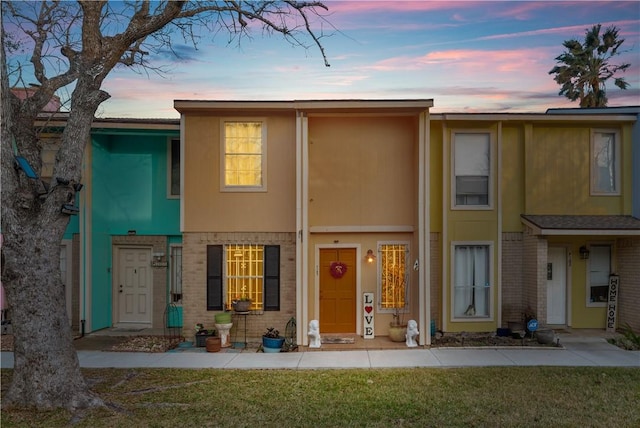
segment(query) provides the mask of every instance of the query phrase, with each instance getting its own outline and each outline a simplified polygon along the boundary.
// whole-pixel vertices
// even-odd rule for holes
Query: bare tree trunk
[[[40,171],[40,146],[33,125],[36,118],[27,114],[12,114],[16,109],[9,89],[3,49],[2,54],[2,152],[1,167],[2,189],[1,201],[4,266],[2,277],[10,310],[14,337],[14,371],[13,380],[3,400],[3,406],[37,407],[43,409],[61,407],[71,410],[104,405],[102,400],[89,389],[81,373],[66,312],[64,287],[60,272],[60,243],[69,221],[68,215],[61,213],[61,205],[75,201],[76,192],[72,184],[80,181],[82,157],[94,114],[98,106],[109,95],[93,88],[101,83],[80,78],[73,95],[83,100],[81,106],[71,114],[63,134],[61,146],[53,176],[70,182],[65,184],[53,179],[46,194],[40,195],[42,182],[28,178],[24,172],[14,167],[14,149],[27,159],[35,171]]]

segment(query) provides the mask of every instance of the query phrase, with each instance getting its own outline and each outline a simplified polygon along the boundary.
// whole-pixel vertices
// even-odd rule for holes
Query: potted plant
[[[265,353],[275,353],[280,352],[284,342],[285,338],[280,336],[279,331],[273,327],[269,327],[262,337],[262,343],[263,349]]]
[[[390,324],[389,329],[389,337],[391,341],[398,342],[404,342],[406,338],[405,337],[407,327],[407,323],[403,321],[405,320],[403,315],[402,308],[394,308],[393,320]]]
[[[210,331],[204,328],[204,325],[201,323],[197,323],[195,327],[195,341],[197,347],[202,347],[206,346],[206,340],[211,337],[215,336],[215,330]]]
[[[242,296],[241,298],[232,302],[234,310],[237,312],[247,312],[250,310],[251,304],[252,303],[251,299],[246,296]]]

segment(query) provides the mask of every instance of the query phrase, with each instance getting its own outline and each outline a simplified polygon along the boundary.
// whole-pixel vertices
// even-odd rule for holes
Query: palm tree
[[[562,87],[558,95],[564,95],[573,102],[579,99],[581,108],[594,107],[605,107],[608,101],[606,95],[605,82],[619,71],[623,72],[631,65],[627,63],[619,65],[610,64],[610,59],[616,55],[620,54],[619,50],[625,39],[618,39],[618,29],[614,27],[608,27],[604,33],[600,35],[601,25],[598,24],[587,30],[582,44],[577,40],[573,39],[565,41],[563,45],[567,50],[555,59],[558,64],[548,72],[555,75],[554,80]],[[629,85],[623,78],[614,77],[614,85],[625,91]]]

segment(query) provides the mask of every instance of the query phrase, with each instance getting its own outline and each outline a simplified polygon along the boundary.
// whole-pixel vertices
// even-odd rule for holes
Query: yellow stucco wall
[[[592,214],[602,215],[611,214],[622,214],[631,212],[625,207],[624,199],[630,199],[630,188],[623,183],[629,183],[630,164],[622,165],[622,173],[623,193],[618,196],[591,196],[590,191],[590,145],[592,128],[587,124],[576,126],[556,126],[542,125],[533,127],[531,138],[525,142],[525,213],[530,214],[556,214],[560,215],[575,214],[585,215]],[[622,132],[621,137],[621,159],[630,160],[630,132]],[[595,129],[609,129],[602,125]]]
[[[296,211],[295,190],[296,171],[295,162],[296,151],[295,140],[296,124],[294,115],[271,115],[267,118],[259,115],[250,116],[256,119],[265,119],[267,128],[267,192],[220,192],[220,161],[221,117],[201,115],[187,115],[185,119],[184,164],[188,166],[184,171],[184,232],[205,231],[246,231],[279,232],[295,231],[295,215]]]

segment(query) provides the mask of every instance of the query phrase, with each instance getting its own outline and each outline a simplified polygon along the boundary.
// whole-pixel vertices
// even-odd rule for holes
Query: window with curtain
[[[455,318],[490,317],[491,280],[490,257],[490,245],[455,245],[454,250],[454,271],[453,278],[454,286],[453,301]]]
[[[594,194],[619,194],[619,175],[618,156],[619,151],[617,134],[614,132],[603,132],[595,131],[592,136],[591,159],[591,192]]]
[[[265,147],[263,123],[258,121],[225,121],[223,128],[223,146],[222,167],[224,188],[238,190],[252,190],[264,188],[265,184],[264,167]]]
[[[608,291],[609,277],[611,274],[611,245],[590,245],[589,266],[589,280],[587,294],[589,305],[597,306],[601,306],[605,305],[608,299]]]
[[[407,293],[409,273],[407,267],[407,262],[409,250],[409,245],[406,243],[399,243],[395,244],[383,244],[379,245],[379,264],[380,272],[379,293],[380,297],[379,302],[380,309],[404,309],[407,305]]]
[[[490,133],[455,133],[453,142],[454,158],[454,178],[453,182],[455,199],[455,206],[489,206],[490,160]]]

